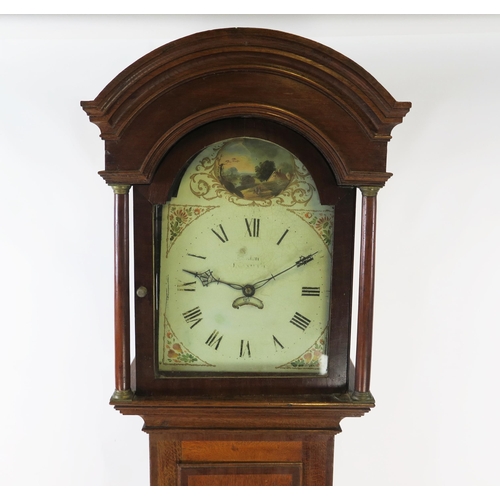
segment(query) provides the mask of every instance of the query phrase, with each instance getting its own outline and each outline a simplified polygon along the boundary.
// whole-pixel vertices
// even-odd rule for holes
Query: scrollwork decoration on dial
[[[231,139],[213,146],[213,153],[202,158],[190,178],[190,189],[195,196],[208,200],[224,197],[232,203],[242,206],[269,206],[274,203],[288,207],[307,204],[317,192],[314,182],[305,168],[290,152],[273,143],[259,139],[242,137]]]
[[[167,248],[167,255],[174,242],[186,227],[195,220],[216,207],[208,206],[175,205],[171,204],[168,209],[168,225]]]
[[[165,316],[164,320],[165,324],[165,329],[163,347],[163,358],[162,360],[165,365],[180,365],[203,366],[208,367],[212,365],[202,360],[191,352],[177,339]]]
[[[301,355],[288,363],[280,366],[277,368],[298,369],[310,370],[313,369],[318,369],[322,372],[326,373],[326,366],[327,358],[324,353],[325,352],[326,330],[324,330],[319,338],[314,343],[314,344]]]
[[[334,217],[334,213],[333,209],[328,211],[322,210],[300,210],[290,209],[288,210],[296,215],[312,227],[318,234],[327,248],[331,255],[333,251],[333,237]]]

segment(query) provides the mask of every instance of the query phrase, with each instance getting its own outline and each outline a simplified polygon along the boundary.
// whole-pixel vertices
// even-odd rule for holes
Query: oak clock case
[[[208,373],[212,375],[246,374],[256,376],[324,376],[327,371],[334,214],[333,207],[321,205],[315,183],[304,165],[288,151],[276,144],[260,139],[244,137],[231,139],[214,144],[205,149],[187,166],[176,195],[166,204],[156,207],[155,251],[159,253],[156,262],[158,316],[156,329],[158,375]]]
[[[386,171],[387,147],[393,129],[409,111],[412,103],[396,101],[374,77],[352,60],[330,48],[295,35],[265,29],[229,28],[198,33],[169,43],[138,59],[113,79],[93,101],[82,101],[82,106],[105,142],[105,169],[99,173],[114,192],[114,286],[115,390],[109,402],[124,415],[142,416],[149,439],[150,485],[332,485],[334,441],[343,418],[363,416],[375,406],[370,390],[373,323],[377,194],[392,175]],[[355,364],[350,362],[356,203],[357,192],[361,196]],[[134,329],[135,359],[131,364],[130,330]]]

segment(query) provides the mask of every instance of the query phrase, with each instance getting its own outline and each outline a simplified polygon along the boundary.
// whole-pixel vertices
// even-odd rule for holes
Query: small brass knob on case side
[[[148,293],[147,287],[141,286],[136,290],[136,295],[140,298],[145,298]]]

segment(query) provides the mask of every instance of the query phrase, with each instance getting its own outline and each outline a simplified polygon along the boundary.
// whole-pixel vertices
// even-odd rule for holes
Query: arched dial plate
[[[185,171],[177,195],[160,208],[161,226],[158,279],[158,371],[166,376],[171,372],[226,374],[326,375],[327,366],[327,341],[330,311],[330,288],[332,264],[334,211],[332,207],[321,205],[314,182],[303,164],[290,153],[276,144],[254,138],[235,138],[209,146],[194,159]]]

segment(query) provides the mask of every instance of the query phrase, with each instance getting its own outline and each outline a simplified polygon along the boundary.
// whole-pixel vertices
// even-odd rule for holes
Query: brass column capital
[[[109,186],[113,189],[114,194],[119,194],[123,195],[128,194],[129,191],[131,186],[130,185],[120,184],[113,184]]]
[[[364,196],[368,197],[372,197],[377,196],[378,192],[382,187],[383,186],[359,186],[359,188]]]

